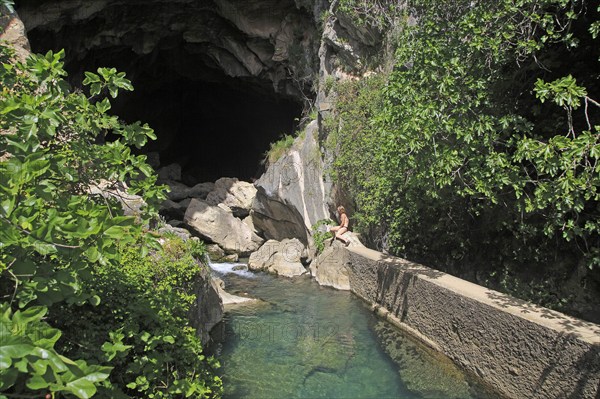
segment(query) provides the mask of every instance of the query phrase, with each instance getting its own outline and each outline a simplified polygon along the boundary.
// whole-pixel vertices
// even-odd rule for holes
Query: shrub
[[[123,392],[136,397],[175,397],[193,393],[200,396],[219,393],[220,381],[211,375],[211,362],[202,361],[199,344],[188,325],[185,306],[189,305],[192,273],[198,273],[198,266],[184,257],[174,258],[160,248],[155,238],[144,231],[156,214],[156,205],[165,198],[164,188],[155,185],[156,177],[143,155],[133,155],[130,147],[142,147],[148,139],[155,139],[152,129],[138,122],[126,126],[109,114],[110,102],[120,91],[134,89],[124,75],[111,68],[99,68],[96,74],[87,72],[84,84],[89,87],[89,94],[72,90],[64,79],[63,52],[32,55],[23,63],[13,61],[14,50],[0,44],[0,295],[2,299],[0,306],[0,393],[6,396],[42,397],[48,393],[85,398],[98,394],[105,397],[124,397]],[[91,189],[108,190],[119,182],[128,182],[130,194],[140,194],[147,204],[136,218],[125,216],[120,203],[111,197],[91,194]],[[110,133],[118,139],[103,145],[96,144]],[[158,261],[146,258],[161,253]]]
[[[323,252],[325,245],[326,240],[333,237],[332,233],[328,231],[322,231],[321,226],[331,226],[335,224],[331,219],[323,219],[316,222],[311,228],[312,236],[317,253],[317,255]]]

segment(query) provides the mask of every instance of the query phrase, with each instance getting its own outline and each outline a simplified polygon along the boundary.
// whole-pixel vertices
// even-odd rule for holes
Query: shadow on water
[[[364,302],[348,292],[338,291],[320,286],[308,278],[286,279],[258,273],[252,279],[229,273],[223,276],[228,292],[248,295],[263,300],[252,304],[238,305],[228,308],[222,333],[217,337],[213,348],[221,362],[226,398],[400,398],[404,399],[447,398],[465,399],[476,398],[488,398],[479,387],[445,358],[419,345],[393,327],[374,316]]]

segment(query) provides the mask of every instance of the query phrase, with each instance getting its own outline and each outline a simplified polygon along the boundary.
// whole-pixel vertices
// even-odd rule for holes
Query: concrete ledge
[[[546,309],[432,269],[362,247],[350,248],[344,262],[348,272],[351,291],[372,304],[384,317],[446,355],[467,371],[475,374],[502,395],[511,398],[600,398],[600,326],[580,320]]]

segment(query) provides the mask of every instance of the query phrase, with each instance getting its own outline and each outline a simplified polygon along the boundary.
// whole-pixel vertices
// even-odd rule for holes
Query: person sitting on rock
[[[332,244],[335,239],[338,239],[343,242],[346,247],[350,244],[350,241],[342,236],[347,230],[348,232],[349,220],[344,207],[340,205],[337,209],[340,219],[340,225],[331,228],[328,230],[334,234],[334,238],[332,240]]]

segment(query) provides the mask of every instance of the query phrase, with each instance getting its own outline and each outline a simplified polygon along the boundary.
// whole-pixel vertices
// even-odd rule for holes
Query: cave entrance
[[[272,39],[250,37],[213,11],[198,11],[194,27],[204,23],[202,32],[190,40],[191,21],[180,33],[161,29],[159,38],[148,39],[154,28],[133,20],[125,20],[120,24],[110,21],[122,19],[121,15],[135,12],[123,7],[119,12],[115,9],[101,10],[83,22],[75,19],[76,12],[69,9],[62,11],[66,16],[57,17],[55,25],[28,27],[28,20],[39,24],[40,8],[30,8],[24,20],[32,50],[39,53],[65,48],[66,54],[65,67],[74,86],[80,86],[86,70],[95,72],[98,67],[115,67],[118,71],[125,72],[134,85],[134,92],[122,92],[113,100],[110,112],[129,123],[139,121],[147,123],[154,129],[158,139],[148,144],[143,150],[155,159],[158,152],[159,168],[176,162],[182,169],[182,182],[189,185],[225,177],[235,177],[247,181],[260,176],[263,167],[261,163],[270,144],[285,134],[293,134],[303,110],[304,102],[290,75],[290,61],[275,62],[276,46]],[[148,16],[148,21],[159,21]],[[178,16],[186,12],[178,10]],[[269,17],[281,17],[269,13]]]

